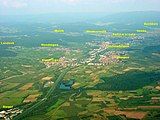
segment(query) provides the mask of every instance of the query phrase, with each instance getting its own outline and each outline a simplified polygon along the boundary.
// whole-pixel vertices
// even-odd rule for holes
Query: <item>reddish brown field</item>
[[[160,109],[160,106],[139,106],[136,108],[141,109]]]
[[[104,111],[109,114],[116,115],[124,115],[128,118],[139,119],[143,119],[147,114],[147,112],[143,112],[133,111],[121,111],[117,110],[105,109]]]

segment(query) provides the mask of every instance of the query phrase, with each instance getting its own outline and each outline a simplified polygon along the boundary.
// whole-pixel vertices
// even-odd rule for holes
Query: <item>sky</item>
[[[68,12],[77,13],[81,12],[82,13],[88,13],[92,12],[92,13],[96,12],[113,13],[121,12],[138,11],[160,11],[160,6],[159,8],[160,2],[160,0],[0,0],[0,14],[3,15],[16,15],[35,14],[54,13],[64,13]]]

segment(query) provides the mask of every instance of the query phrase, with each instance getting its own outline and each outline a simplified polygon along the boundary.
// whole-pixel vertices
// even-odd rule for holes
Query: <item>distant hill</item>
[[[0,23],[4,23],[6,22],[13,23],[17,22],[34,23],[53,23],[57,24],[66,23],[87,22],[87,23],[94,22],[101,22],[108,23],[106,22],[123,23],[134,23],[138,22],[138,23],[146,21],[156,21],[154,22],[160,21],[160,12],[148,11],[144,11],[146,12],[128,12],[112,14],[106,13],[51,13],[47,14],[31,15],[0,15]]]
[[[78,22],[90,20],[98,18],[100,18],[106,15],[106,13],[48,13],[50,14],[46,14],[32,15],[0,15],[0,23],[7,23],[5,22],[12,23],[10,22],[15,23],[16,22],[31,23],[56,23],[54,24],[69,23]]]
[[[118,13],[110,15],[107,16],[102,18],[103,19],[99,19],[99,21],[104,22],[108,22],[123,23],[131,23],[142,22],[146,21],[147,23],[147,21],[160,22],[160,12],[153,12],[155,11],[147,12],[142,12],[144,11],[140,12],[141,11],[137,12],[139,11],[135,12],[132,12]]]

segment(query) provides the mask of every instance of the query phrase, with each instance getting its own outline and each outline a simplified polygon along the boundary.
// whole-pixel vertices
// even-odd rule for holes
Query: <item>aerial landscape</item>
[[[160,1],[156,0],[151,1],[147,0],[138,1],[136,0],[49,0],[0,0],[0,120],[160,120],[160,9],[158,5]]]

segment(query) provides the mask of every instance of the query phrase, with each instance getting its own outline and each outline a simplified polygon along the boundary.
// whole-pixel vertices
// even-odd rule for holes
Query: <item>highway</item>
[[[61,80],[62,82],[63,78],[66,74],[71,68],[72,67],[67,67],[59,76],[54,84],[47,93],[45,97],[36,103],[31,107],[27,109],[20,114],[13,118],[13,120],[21,120],[30,113],[34,111],[34,109],[35,109],[46,102],[48,98],[52,95],[53,91],[55,90],[57,86],[60,82]]]

